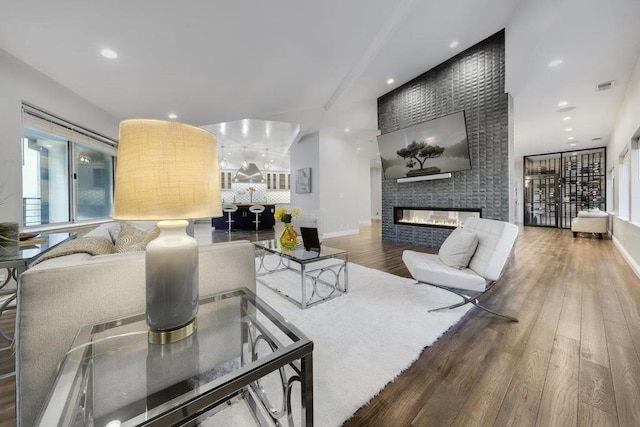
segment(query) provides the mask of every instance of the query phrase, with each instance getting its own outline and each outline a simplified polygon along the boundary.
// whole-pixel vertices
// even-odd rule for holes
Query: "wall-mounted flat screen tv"
[[[377,136],[383,172],[386,179],[392,179],[414,177],[459,171],[471,169],[471,164],[464,111],[460,111],[396,131]]]

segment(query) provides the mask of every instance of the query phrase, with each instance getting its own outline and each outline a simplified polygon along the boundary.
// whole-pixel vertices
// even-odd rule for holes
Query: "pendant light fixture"
[[[228,165],[228,163],[226,159],[226,157],[224,157],[224,147],[223,145],[221,146],[222,150],[223,157],[222,160],[220,162],[220,168],[222,169],[226,169]]]
[[[242,169],[246,170],[248,167],[248,163],[246,159],[246,146],[243,146],[243,156]]]
[[[268,156],[268,148],[266,148],[265,151],[265,161],[263,165],[263,168],[266,170],[268,170],[270,167]]]

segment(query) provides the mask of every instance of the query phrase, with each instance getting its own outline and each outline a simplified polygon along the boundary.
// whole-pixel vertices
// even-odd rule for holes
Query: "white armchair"
[[[462,298],[462,302],[450,306],[438,308],[430,311],[454,308],[470,303],[481,309],[498,316],[517,322],[517,318],[500,313],[483,306],[478,302],[478,298],[492,287],[500,277],[514,246],[518,232],[518,227],[512,224],[500,221],[478,218],[468,218],[464,224],[463,230],[468,237],[473,237],[469,241],[472,246],[466,249],[470,257],[465,262],[454,267],[444,255],[442,249],[446,246],[451,247],[452,241],[457,236],[453,233],[444,243],[440,254],[430,254],[407,250],[403,252],[402,259],[412,276],[420,283],[431,285],[454,293]],[[477,247],[474,251],[473,240],[477,242]]]

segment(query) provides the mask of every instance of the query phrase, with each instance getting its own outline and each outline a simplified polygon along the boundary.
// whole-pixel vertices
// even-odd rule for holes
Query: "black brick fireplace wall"
[[[451,231],[444,229],[393,224],[393,206],[422,207],[482,208],[482,218],[509,221],[509,177],[510,155],[513,144],[510,140],[509,97],[505,92],[505,34],[501,31],[394,90],[378,98],[378,127],[384,134],[465,109],[472,169],[467,171],[454,172],[452,178],[429,181],[397,183],[395,179],[382,179],[382,238],[386,241],[410,243],[434,248],[439,247]]]

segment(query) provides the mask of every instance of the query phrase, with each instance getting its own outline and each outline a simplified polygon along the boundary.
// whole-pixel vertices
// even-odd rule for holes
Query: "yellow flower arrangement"
[[[280,208],[275,211],[274,216],[275,220],[280,221],[286,223],[290,223],[294,219],[298,219],[302,217],[302,210],[298,208],[292,208],[290,211],[284,208]]]
[[[248,187],[248,191],[253,192],[257,190],[253,187]]]

